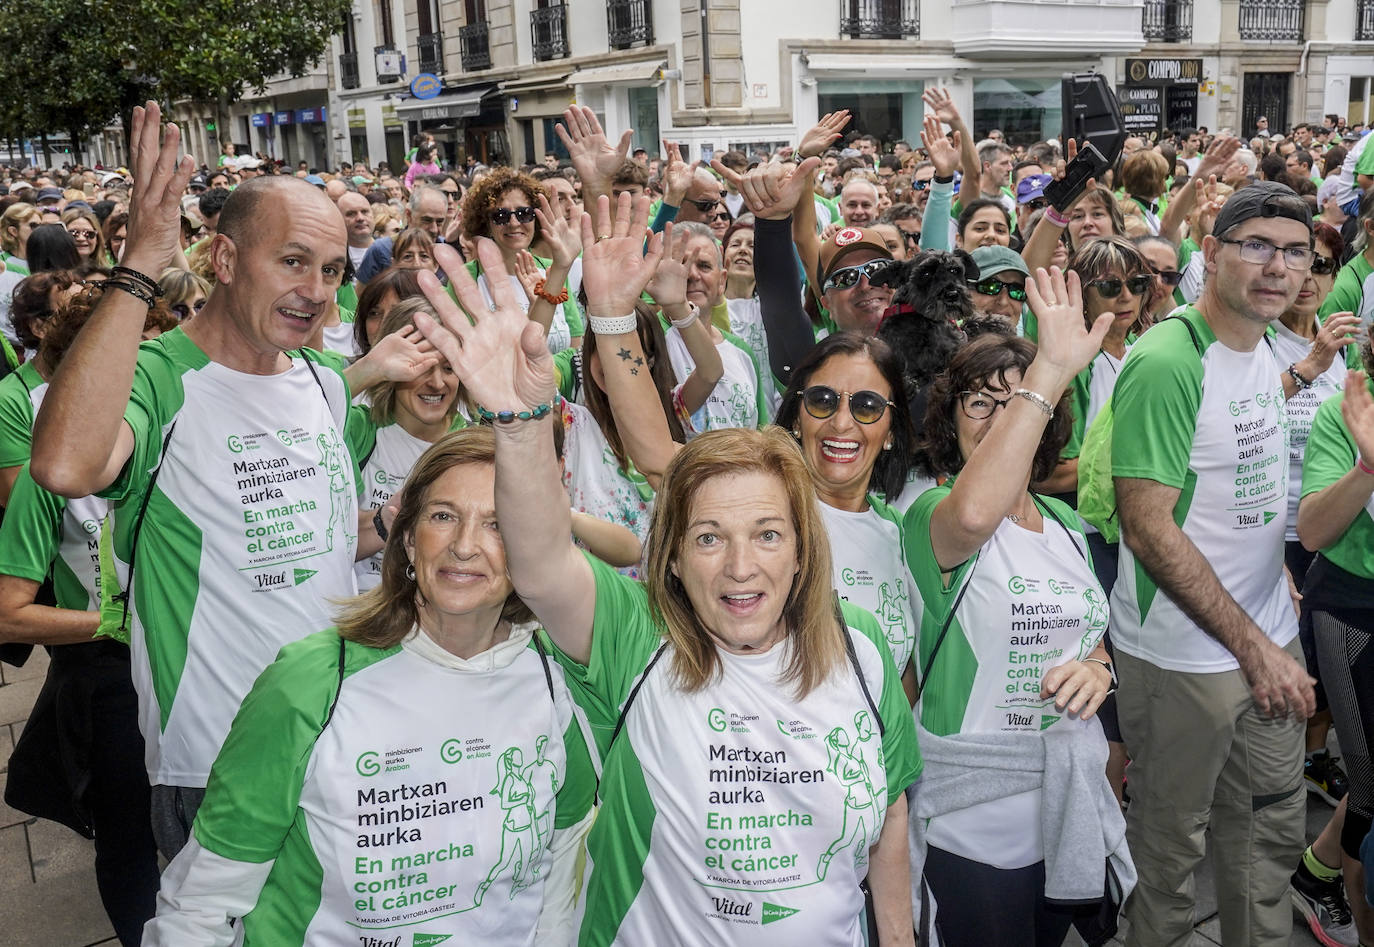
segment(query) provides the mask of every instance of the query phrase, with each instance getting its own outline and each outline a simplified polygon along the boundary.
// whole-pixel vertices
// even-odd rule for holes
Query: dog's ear
[[[908,259],[907,261],[894,261],[890,266],[886,267],[882,273],[870,280],[871,285],[897,288],[907,282],[914,262]]]
[[[957,257],[963,266],[964,270],[965,281],[971,281],[980,279],[979,268],[969,253],[961,248],[954,251],[953,255]]]

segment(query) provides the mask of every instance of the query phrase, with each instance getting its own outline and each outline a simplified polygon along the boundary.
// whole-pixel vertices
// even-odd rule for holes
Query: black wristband
[[[383,507],[378,507],[374,513],[373,524],[379,538],[385,543],[388,538],[388,531],[384,523],[382,515]]]
[[[952,183],[954,179],[954,175],[951,175],[944,177],[937,175],[932,179],[934,183],[946,184],[947,183]]]
[[[127,278],[111,278],[98,284],[104,289],[114,289],[121,290],[133,296],[146,305],[150,309],[154,306],[156,301],[154,295],[148,291]]]
[[[111,268],[112,274],[129,278],[140,284],[156,297],[160,297],[162,293],[160,286],[156,280],[149,276],[131,268],[120,265],[116,265]]]

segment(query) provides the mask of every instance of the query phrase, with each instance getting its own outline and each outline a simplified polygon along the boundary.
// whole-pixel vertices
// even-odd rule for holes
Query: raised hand
[[[439,363],[439,355],[434,345],[427,341],[414,326],[406,326],[397,332],[382,336],[365,357],[369,362],[370,378],[404,384],[421,378]]]
[[[666,162],[663,167],[661,177],[663,184],[664,201],[671,206],[680,206],[693,181],[694,169],[682,160],[679,147],[676,143],[666,141],[662,142],[666,156]]]
[[[585,186],[589,184],[598,192],[609,192],[610,182],[627,157],[633,132],[626,129],[616,146],[610,145],[595,114],[589,107],[573,105],[563,112],[564,122],[555,126],[556,133],[568,151],[571,162]]]
[[[1202,157],[1195,177],[1205,179],[1212,175],[1222,175],[1225,170],[1241,147],[1241,139],[1231,136],[1219,136],[1210,143]]]
[[[1351,371],[1346,374],[1345,393],[1341,406],[1342,417],[1356,444],[1361,459],[1367,464],[1374,460],[1374,399],[1368,390],[1366,373]]]
[[[924,119],[924,125],[921,135],[921,140],[938,177],[951,177],[960,166],[960,131],[954,130],[952,141],[942,133],[940,121],[935,116],[927,115]]]
[[[148,101],[144,107],[134,107],[131,124],[131,148],[130,165],[133,181],[125,249],[121,260],[122,264],[155,278],[180,253],[181,219],[181,198],[195,169],[195,159],[189,155],[177,159],[180,133],[176,124],[168,124],[160,144],[161,112],[156,102]]]
[[[952,97],[948,90],[943,88],[929,88],[923,92],[922,99],[931,110],[939,121],[956,129],[963,128],[963,120],[955,105]]]
[[[1332,314],[1320,325],[1308,357],[1311,369],[1320,374],[1328,370],[1342,348],[1356,343],[1361,320],[1350,311]]]
[[[581,225],[583,246],[583,284],[587,297],[589,315],[609,317],[622,316],[631,312],[654,273],[664,252],[664,234],[655,234],[645,243],[650,202],[645,195],[633,200],[628,193],[621,193],[612,219],[610,200],[603,195],[597,200],[595,223],[591,214],[583,212]]]
[[[828,113],[814,126],[803,135],[796,153],[800,158],[818,157],[839,138],[844,128],[849,122],[851,116],[849,110],[843,109],[836,112]]]
[[[745,205],[755,216],[763,219],[778,220],[787,218],[803,197],[810,199],[809,177],[820,165],[820,159],[813,156],[805,159],[796,167],[779,162],[761,164],[742,175],[713,158],[711,166],[736,188],[744,198]]]
[[[540,226],[540,233],[552,254],[552,261],[555,266],[562,268],[571,267],[583,249],[579,229],[570,224],[561,213],[555,213],[545,196],[540,195],[535,210]]]
[[[1052,380],[1056,385],[1055,397],[1062,392],[1079,372],[1092,362],[1101,349],[1102,342],[1115,319],[1111,312],[1099,314],[1091,329],[1085,327],[1083,296],[1078,273],[1070,272],[1067,277],[1058,267],[1051,267],[1049,271],[1039,267],[1026,287],[1029,304],[1039,323],[1040,328],[1037,352],[1032,368],[1040,366],[1054,374]]]
[[[436,245],[435,255],[445,273],[449,274],[450,285],[459,302],[455,304],[436,276],[424,270],[418,276],[421,288],[431,305],[435,318],[417,312],[414,325],[452,366],[470,395],[485,409],[494,412],[527,410],[556,398],[555,371],[541,326],[528,319],[517,299],[499,249],[488,238],[478,238],[477,253],[494,303],[488,307],[481,291],[451,246]]]
[[[683,241],[685,253],[679,258],[665,250],[652,278],[645,289],[658,305],[665,308],[685,304],[688,278],[697,255],[696,249],[687,249],[689,241]],[[672,246],[672,222],[665,225],[663,238],[665,248]]]
[[[537,265],[532,254],[527,250],[521,250],[516,252],[515,265],[515,273],[525,291],[531,305],[536,301],[536,287],[543,278],[542,274]]]

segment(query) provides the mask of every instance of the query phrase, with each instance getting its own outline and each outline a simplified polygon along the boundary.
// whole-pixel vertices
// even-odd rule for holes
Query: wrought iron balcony
[[[360,87],[360,78],[358,60],[358,54],[354,53],[343,53],[339,55],[339,70],[341,86],[345,89],[354,89]]]
[[[1146,42],[1181,43],[1192,42],[1193,5],[1191,0],[1145,0],[1143,14],[1143,34]]]
[[[1239,10],[1239,33],[1242,40],[1284,41],[1299,42],[1303,39],[1306,0],[1242,0]]]
[[[857,38],[901,39],[905,37],[919,37],[919,0],[841,0],[840,33],[842,37]]]
[[[417,48],[420,72],[429,73],[442,76],[445,71],[442,33],[420,34],[417,38]]]
[[[533,53],[535,61],[542,62],[566,57],[570,54],[566,28],[567,6],[561,4],[535,9],[530,12]]]
[[[462,67],[464,71],[477,71],[491,68],[491,61],[488,28],[487,22],[479,21],[462,26],[459,33]]]
[[[1357,18],[1355,34],[1355,41],[1369,41],[1374,40],[1374,0],[1359,0],[1357,7]]]
[[[627,49],[638,44],[651,45],[654,41],[653,35],[652,10],[650,0],[608,0],[607,5],[609,44],[612,49]]]

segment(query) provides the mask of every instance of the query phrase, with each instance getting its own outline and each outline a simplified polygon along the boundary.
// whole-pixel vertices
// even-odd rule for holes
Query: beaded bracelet
[[[552,295],[544,292],[546,280],[540,279],[536,284],[534,290],[535,294],[551,304],[556,305],[560,305],[569,299],[569,293],[566,283],[563,287],[562,291],[556,295]]]
[[[1314,382],[1306,378],[1297,371],[1296,363],[1292,363],[1287,367],[1286,372],[1295,382],[1299,391],[1305,390],[1313,387]]]
[[[538,420],[550,414],[552,406],[548,403],[543,403],[530,409],[517,412],[509,411],[492,412],[479,404],[476,409],[480,419],[485,422],[492,423],[508,424],[518,421]]]

